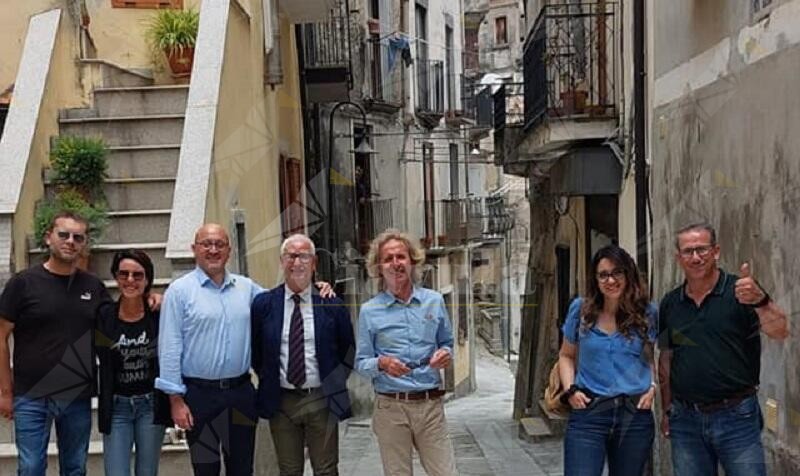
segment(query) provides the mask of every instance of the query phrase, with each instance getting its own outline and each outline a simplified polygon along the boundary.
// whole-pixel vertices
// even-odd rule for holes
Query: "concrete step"
[[[170,144],[155,146],[119,146],[109,148],[108,163],[108,178],[141,178],[176,177],[180,150],[180,144]]]
[[[175,181],[175,177],[154,177],[143,179],[107,179],[103,188],[110,210],[115,211],[170,209],[172,205]]]
[[[537,417],[526,417],[520,419],[519,426],[519,437],[524,440],[530,443],[537,443],[548,440],[557,438],[557,436],[552,433],[543,418]]]
[[[172,269],[170,261],[165,257],[166,243],[148,243],[122,242],[121,243],[105,244],[100,244],[92,246],[89,268],[100,278],[106,280],[112,278],[110,271],[112,260],[116,252],[133,248],[140,249],[146,252],[150,257],[153,263],[155,271],[155,277],[167,279],[171,277],[171,271]]]
[[[106,179],[103,186],[103,190],[107,201],[109,211],[114,212],[154,210],[166,210],[172,207],[175,177],[151,177],[149,178],[128,178]],[[45,180],[45,193],[48,198],[52,198],[55,194],[55,186],[51,181]]]
[[[116,284],[111,277],[110,269],[114,254],[118,251],[134,248],[143,250],[149,255],[154,264],[156,280],[163,279],[167,283],[157,283],[166,285],[172,278],[172,262],[165,257],[166,243],[143,243],[125,242],[123,243],[115,243],[97,244],[92,246],[89,262],[90,271],[106,282],[107,287],[116,289]],[[48,256],[46,250],[39,248],[34,248],[29,251],[29,262],[31,266],[37,265],[44,262]]]
[[[559,414],[549,411],[546,406],[543,399],[539,401],[539,407],[546,422],[551,431],[552,432],[557,435],[562,435],[565,433],[568,420],[568,416],[563,416]]]
[[[160,209],[158,210],[141,210],[117,211],[109,213],[110,223],[99,243],[131,243],[166,242],[168,235],[171,209]]]
[[[145,115],[75,118],[60,118],[60,135],[67,135],[95,137],[101,137],[108,146],[166,145],[181,143],[184,118],[183,114],[164,114],[162,115]]]
[[[166,86],[132,87],[94,89],[94,107],[99,117],[133,116],[140,115],[154,115],[185,114],[188,94],[188,85],[170,85]]]
[[[83,67],[88,69],[92,78],[96,78],[97,82],[91,83],[101,85],[104,87],[139,87],[152,85],[154,81],[152,72],[147,70],[136,70],[128,69],[105,60],[99,59],[82,59],[78,61]]]
[[[184,444],[168,444],[163,446],[159,464],[159,476],[184,476],[191,473],[191,465],[188,447]],[[17,454],[16,447],[12,444],[0,444],[0,476],[17,476]],[[87,476],[100,476],[104,474],[103,449],[103,441],[91,441],[89,448],[89,455],[87,463]],[[50,443],[47,451],[48,459],[47,476],[59,476],[57,447],[55,443]]]

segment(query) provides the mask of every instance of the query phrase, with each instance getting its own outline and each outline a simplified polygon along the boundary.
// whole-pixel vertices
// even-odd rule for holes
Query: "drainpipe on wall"
[[[633,7],[633,13],[634,33],[633,37],[634,57],[634,147],[636,194],[636,231],[637,245],[636,256],[639,270],[649,282],[649,266],[647,226],[647,207],[649,200],[649,194],[646,151],[646,107],[645,100],[646,74],[645,51],[645,0],[634,0]]]
[[[282,84],[283,80],[283,74],[281,57],[280,36],[280,22],[278,16],[278,0],[265,0],[264,16],[265,52],[267,56],[267,62],[265,70],[265,84],[273,85]]]

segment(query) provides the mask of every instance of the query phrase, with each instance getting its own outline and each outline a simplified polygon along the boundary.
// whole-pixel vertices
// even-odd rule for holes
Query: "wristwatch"
[[[566,404],[568,404],[568,401],[570,397],[576,393],[579,389],[575,384],[572,384],[562,395],[560,398],[561,403]]]
[[[758,302],[752,305],[751,306],[751,307],[756,308],[760,308],[765,306],[771,301],[771,297],[770,296],[762,287],[761,289],[764,294],[764,297]]]

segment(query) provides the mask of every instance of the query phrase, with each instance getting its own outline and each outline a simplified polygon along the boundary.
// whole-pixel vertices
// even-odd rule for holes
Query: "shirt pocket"
[[[421,338],[422,342],[435,345],[437,342],[438,320],[434,319],[427,319],[427,318],[423,320],[421,327]]]

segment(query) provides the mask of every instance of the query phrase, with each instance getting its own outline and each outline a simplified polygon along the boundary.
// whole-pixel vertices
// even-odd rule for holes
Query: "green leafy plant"
[[[70,136],[63,136],[56,139],[54,146],[51,151],[51,166],[54,176],[54,182],[64,188],[71,188],[77,190],[88,200],[91,196],[102,200],[102,184],[107,175],[107,149],[102,139],[94,138]]]
[[[160,55],[163,51],[168,55],[183,53],[184,49],[195,47],[199,23],[199,13],[192,9],[183,10],[167,9],[159,9],[147,23],[146,38],[155,55]]]
[[[54,197],[38,202],[34,216],[34,236],[39,247],[46,247],[45,235],[55,215],[62,211],[70,211],[83,217],[88,221],[89,225],[87,232],[90,244],[99,241],[108,225],[107,207],[104,201],[89,203],[76,189],[66,189],[59,191]]]

